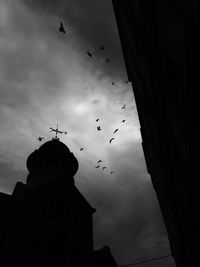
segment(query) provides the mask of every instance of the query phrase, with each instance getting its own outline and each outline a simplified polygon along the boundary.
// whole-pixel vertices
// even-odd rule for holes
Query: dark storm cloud
[[[96,67],[101,68],[104,74],[109,75],[117,80],[127,80],[125,71],[122,67],[124,64],[120,43],[111,0],[103,0],[99,1],[87,0],[66,0],[52,1],[44,0],[23,0],[26,4],[35,10],[40,13],[50,13],[50,14],[58,17],[58,23],[63,20],[65,24],[66,32],[69,28],[69,33],[66,34],[66,38],[70,38],[70,28],[71,26],[79,37],[77,45],[83,49],[82,52],[86,54],[89,49],[93,56],[91,60]],[[112,61],[106,65],[105,58],[108,58]],[[104,50],[100,49],[101,45],[104,45]],[[58,24],[54,27],[57,28]],[[101,78],[100,74],[99,78]]]

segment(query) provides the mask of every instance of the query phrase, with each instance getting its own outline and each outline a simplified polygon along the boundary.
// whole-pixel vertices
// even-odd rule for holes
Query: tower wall
[[[93,238],[92,215],[95,210],[89,204],[75,186],[73,175],[78,169],[78,162],[74,156],[65,145],[57,140],[53,140],[46,143],[30,155],[27,161],[27,166],[30,172],[27,179],[27,184],[17,183],[12,196],[8,199],[15,204],[15,213],[9,212],[6,231],[4,237],[4,242],[1,253],[1,261],[4,267],[12,267],[16,266],[27,267],[64,267],[68,266],[72,267],[93,266]]]

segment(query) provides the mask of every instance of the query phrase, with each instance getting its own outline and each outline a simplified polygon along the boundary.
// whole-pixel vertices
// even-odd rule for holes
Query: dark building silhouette
[[[199,41],[199,1],[195,0],[125,0],[113,0],[113,5],[126,66],[128,78],[132,83],[141,127],[142,143],[148,171],[150,173],[153,185],[156,192],[168,234],[171,250],[176,262],[177,267],[193,267],[199,262],[197,250],[197,234],[198,228],[196,222],[197,207],[196,197],[197,189],[196,179],[199,175],[198,164],[198,151],[199,136],[197,131],[199,118],[198,113],[199,100],[198,96],[199,84],[199,52],[200,48]]]
[[[78,161],[68,147],[56,138],[43,144],[39,149],[34,151],[27,159],[27,166],[29,173],[26,184],[19,182],[16,185],[12,195],[0,193],[0,250],[1,266],[8,267],[20,266],[23,267],[75,267],[84,266],[93,267],[97,266],[101,267],[109,265],[98,265],[98,261],[112,262],[111,267],[116,265],[108,248],[97,251],[93,251],[93,235],[92,216],[95,211],[86,200],[75,186],[73,177],[76,173],[78,169]]]
[[[93,253],[94,259],[94,266],[97,267],[117,267],[117,265],[112,255],[109,247],[108,246],[104,246],[103,248],[102,246],[102,249],[94,251],[94,255]]]

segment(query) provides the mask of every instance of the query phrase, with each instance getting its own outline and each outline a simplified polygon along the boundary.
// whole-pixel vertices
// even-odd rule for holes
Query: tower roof
[[[59,139],[52,139],[52,140],[45,143],[32,153],[29,156],[26,163],[28,171],[31,172],[42,167],[51,167],[55,166],[64,168],[66,171],[70,172],[71,175],[73,175],[77,172],[78,168],[78,162],[76,158],[66,145],[58,140]]]
[[[61,142],[57,139],[53,139],[50,141],[48,141],[44,143],[44,144],[40,146],[39,150],[41,154],[63,154],[70,153],[70,151],[68,147],[63,143]]]

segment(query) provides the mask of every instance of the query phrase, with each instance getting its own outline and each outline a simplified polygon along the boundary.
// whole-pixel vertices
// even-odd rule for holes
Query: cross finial
[[[57,129],[55,129],[51,127],[50,128],[51,132],[55,132],[55,134],[56,132],[55,137],[51,138],[54,139],[58,140],[60,139],[56,136],[59,134],[67,134],[67,132],[65,131],[60,131],[58,128],[58,123],[56,128]]]

